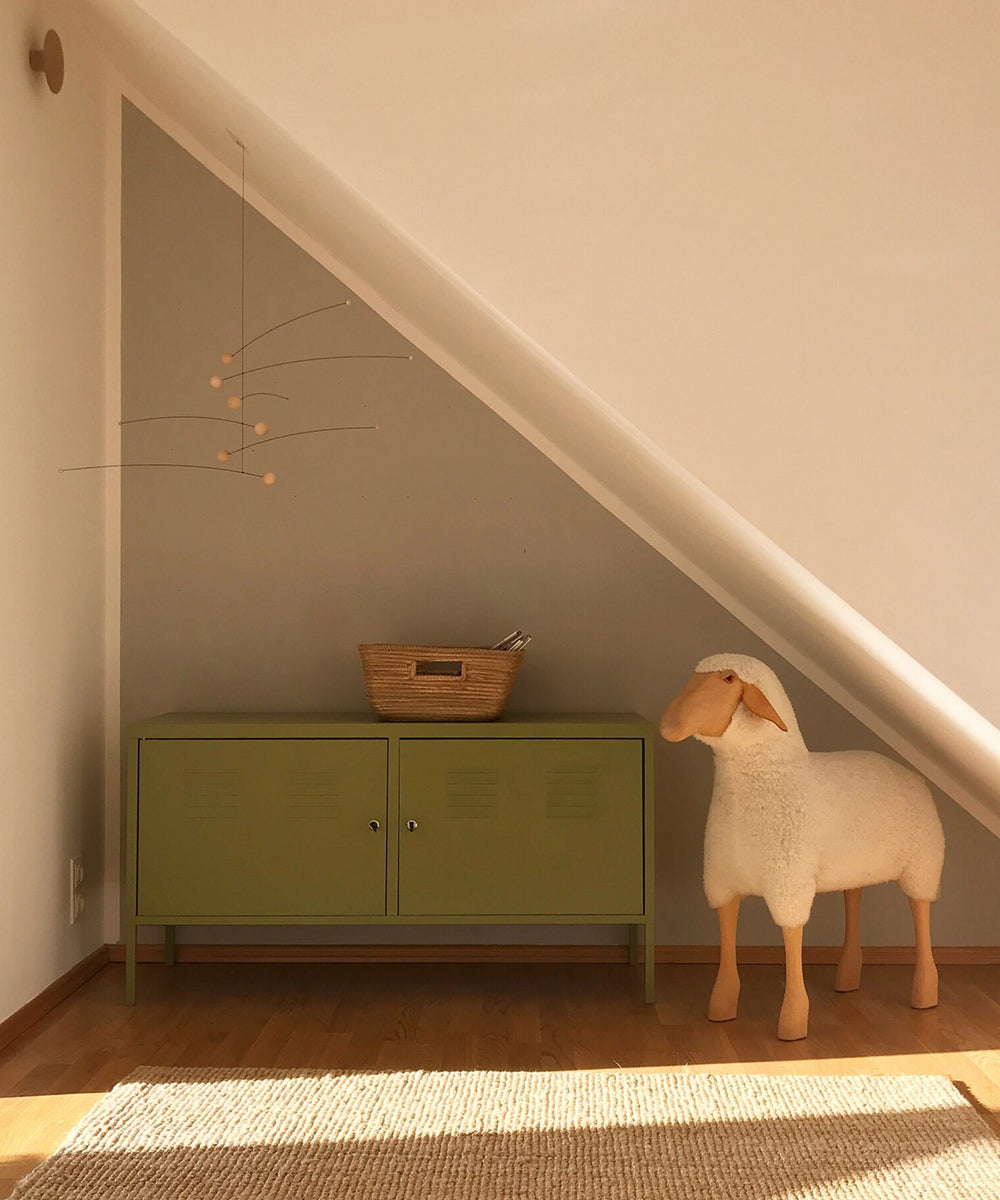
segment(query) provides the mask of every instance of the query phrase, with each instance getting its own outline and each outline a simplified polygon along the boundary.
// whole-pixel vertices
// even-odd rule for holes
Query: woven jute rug
[[[17,1200],[292,1200],[704,1200],[847,1200],[996,1200],[1000,1193],[1000,1142],[949,1081],[941,1077],[785,1077],[578,1072],[554,1073],[467,1072],[351,1073],[147,1068],[136,1072],[102,1099],[56,1154],[34,1170],[14,1191]]]

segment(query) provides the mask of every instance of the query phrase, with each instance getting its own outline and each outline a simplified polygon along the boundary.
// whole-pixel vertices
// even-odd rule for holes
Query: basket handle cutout
[[[458,660],[418,660],[414,663],[413,672],[413,677],[442,677],[460,679],[465,679],[465,662]]]

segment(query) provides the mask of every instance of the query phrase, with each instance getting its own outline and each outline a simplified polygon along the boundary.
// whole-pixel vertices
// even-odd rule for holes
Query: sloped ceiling
[[[983,5],[843,5],[714,6],[536,3],[405,6],[394,0],[345,9],[311,0],[275,5],[233,0],[94,0],[125,91],[231,183],[236,162],[228,128],[247,141],[249,197],[380,312],[652,544],[999,834],[1000,731],[901,648],[900,640],[986,711],[1000,713],[1000,681],[983,666],[998,635],[991,599],[999,571],[990,513],[1000,508],[983,461],[1000,429],[987,397],[1000,372],[989,330],[1000,238],[985,198],[1000,189],[982,129],[998,97],[987,81]]]

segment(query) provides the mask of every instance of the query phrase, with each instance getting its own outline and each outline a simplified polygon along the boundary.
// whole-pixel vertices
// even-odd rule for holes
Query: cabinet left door
[[[137,836],[137,912],[139,916],[313,916],[380,915],[386,912],[387,743],[383,740],[268,739],[178,740],[143,739],[140,743]]]

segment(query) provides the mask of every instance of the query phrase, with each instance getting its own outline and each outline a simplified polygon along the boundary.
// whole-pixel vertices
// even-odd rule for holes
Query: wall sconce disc
[[[50,29],[46,34],[41,49],[32,49],[29,53],[29,64],[32,70],[44,74],[48,87],[53,94],[57,94],[63,86],[65,70],[64,54],[61,40],[56,32]]]

